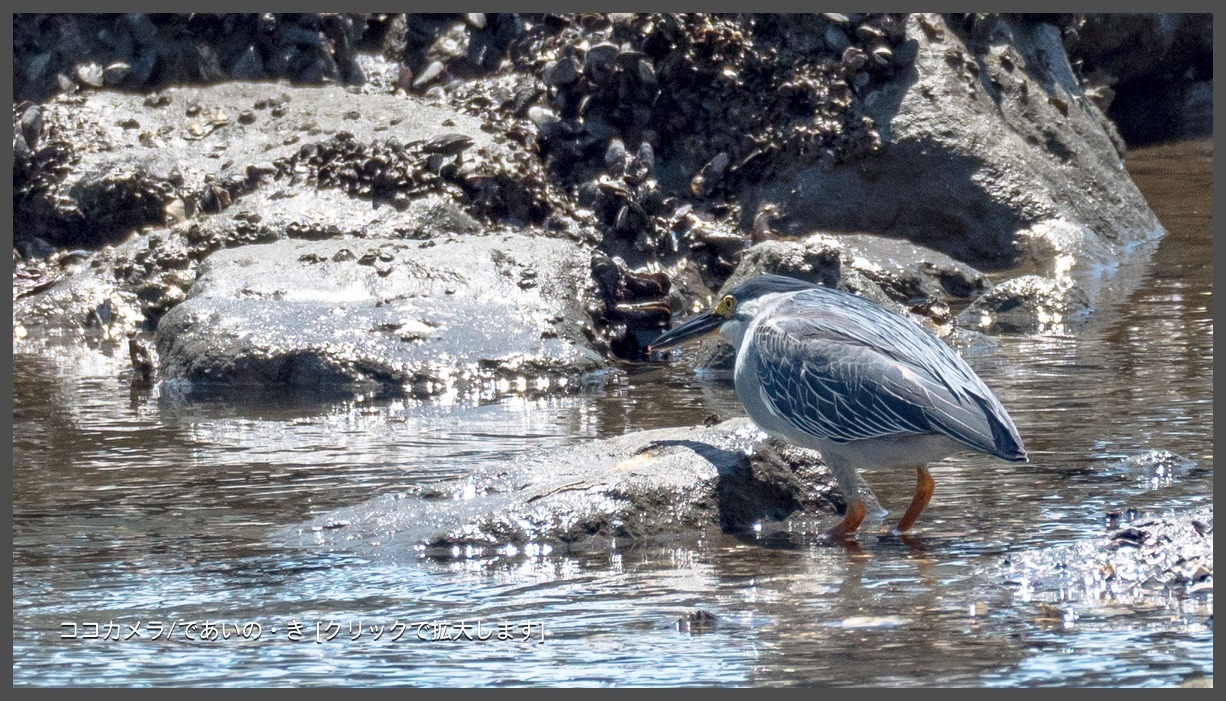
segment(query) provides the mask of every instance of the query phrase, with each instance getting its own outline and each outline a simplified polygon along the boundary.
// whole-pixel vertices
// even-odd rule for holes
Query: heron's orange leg
[[[866,515],[866,508],[862,500],[856,498],[847,503],[844,517],[841,522],[826,532],[826,537],[836,541],[844,541],[855,532]]]
[[[928,504],[934,491],[935,484],[926,466],[921,464],[917,468],[917,482],[915,494],[911,503],[894,531],[898,533],[904,533],[911,529]]]

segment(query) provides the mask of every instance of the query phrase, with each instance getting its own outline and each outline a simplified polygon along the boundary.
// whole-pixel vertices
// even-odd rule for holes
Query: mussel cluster
[[[603,23],[591,21],[552,37],[537,55],[555,56],[538,67],[547,103],[530,115],[541,131],[542,153],[559,161],[558,172],[583,176],[583,164],[598,169],[611,140],[617,137],[632,149],[645,140],[665,159],[678,165],[683,182],[668,183],[678,193],[706,200],[723,188],[731,192],[739,182],[770,175],[774,169],[822,159],[835,163],[853,159],[880,146],[872,121],[860,114],[855,101],[877,79],[891,76],[914,61],[917,43],[906,40],[902,15],[654,15],[606,16]]]
[[[465,78],[492,73],[499,69],[517,41],[523,36],[529,23],[525,16],[514,14],[467,13],[463,14],[401,14],[382,16],[374,28],[382,31],[381,45],[384,56],[402,65],[396,86],[406,90],[423,91],[452,78]]]
[[[165,203],[173,195],[173,185],[146,172],[138,167],[113,169],[94,179],[68,187],[64,182],[74,164],[80,157],[70,142],[59,135],[55,126],[44,121],[43,107],[23,103],[15,106],[13,116],[13,159],[14,214],[23,224],[23,231],[15,232],[15,245],[28,248],[32,241],[30,231],[55,246],[94,245],[116,241],[132,230],[142,226],[163,221]]]
[[[153,234],[145,247],[135,252],[130,259],[116,261],[114,274],[130,288],[135,290],[140,309],[149,327],[156,328],[158,321],[164,313],[184,300],[187,292],[196,279],[196,259],[200,257],[192,251],[184,237],[175,232]]]
[[[405,144],[395,137],[369,143],[359,142],[351,132],[342,131],[325,140],[303,144],[294,155],[274,162],[277,177],[288,177],[294,183],[307,183],[322,188],[340,188],[350,195],[388,201],[399,209],[406,208],[412,197],[448,188],[449,184],[443,172],[452,173],[458,167],[463,151],[471,145],[471,140],[461,135],[439,137],[433,142],[416,141]]]
[[[473,77],[507,70],[536,76],[536,86],[500,103],[533,124],[539,151],[553,178],[570,191],[578,205],[593,212],[612,253],[642,260],[666,250],[677,237],[669,228],[670,212],[687,202],[718,207],[744,183],[768,177],[780,169],[821,161],[832,166],[881,148],[873,122],[858,110],[857,99],[876,80],[890,77],[913,63],[918,43],[905,39],[905,14],[754,15],[594,14],[529,15],[400,15],[388,17],[383,25],[385,54],[404,62],[403,88],[425,92],[446,78]],[[460,88],[461,98],[491,104],[474,90]],[[656,157],[670,166],[667,174],[656,175]]]
[[[643,355],[646,345],[670,325],[672,313],[668,300],[671,284],[669,276],[661,271],[631,271],[621,258],[597,254],[592,260],[591,268],[592,277],[598,289],[601,307],[589,310],[597,321],[596,330],[611,352],[621,357],[638,357]]]
[[[387,203],[400,210],[406,209],[413,199],[429,193],[442,193],[468,205],[475,214],[497,219],[540,224],[561,205],[552,201],[558,197],[548,186],[538,164],[526,157],[507,156],[515,162],[505,162],[486,153],[484,149],[472,149],[472,138],[458,133],[443,134],[430,139],[402,142],[395,137],[363,144],[348,132],[341,131],[326,140],[303,144],[296,153],[264,167],[254,165],[248,168],[248,183],[268,173],[274,178],[290,178],[291,182],[311,184],[320,188],[338,188],[350,195]]]
[[[536,85],[501,103],[532,123],[539,152],[553,179],[570,192],[572,201],[602,235],[601,289],[605,296],[604,320],[619,354],[639,352],[634,340],[657,327],[663,296],[627,292],[627,285],[610,283],[630,275],[653,276],[649,263],[687,255],[704,269],[704,278],[715,287],[731,273],[749,241],[734,225],[740,213],[734,197],[742,185],[772,176],[780,170],[818,162],[830,167],[874,152],[882,146],[874,124],[856,104],[874,80],[888,79],[914,62],[917,42],[906,40],[903,15],[621,15],[581,14],[524,17],[498,46],[517,69],[537,76]],[[439,43],[455,42],[455,31],[475,36],[492,30],[454,20],[450,34],[440,33],[431,45],[440,56]],[[471,44],[462,69],[446,68],[453,74],[476,70]]]

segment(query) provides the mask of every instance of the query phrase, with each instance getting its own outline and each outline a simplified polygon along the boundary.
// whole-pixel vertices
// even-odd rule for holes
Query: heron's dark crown
[[[764,274],[741,281],[732,287],[727,293],[740,303],[755,299],[768,294],[792,292],[818,287],[815,284],[794,278],[771,274]]]

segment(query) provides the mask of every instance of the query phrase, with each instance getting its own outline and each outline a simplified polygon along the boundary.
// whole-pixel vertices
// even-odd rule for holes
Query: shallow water
[[[821,545],[805,533],[723,536],[674,546],[663,543],[584,553],[535,552],[446,560],[367,557],[278,547],[274,533],[319,514],[412,485],[452,478],[486,462],[638,429],[701,423],[708,415],[742,413],[729,385],[690,372],[688,354],[667,363],[630,365],[602,389],[573,396],[439,404],[379,401],[186,401],[166,391],[131,389],[126,354],[17,347],[14,359],[14,684],[19,685],[852,685],[1172,685],[1212,674],[1212,593],[1166,600],[1082,600],[1073,592],[1024,590],[996,572],[1002,556],[1101,535],[1107,511],[1184,509],[1212,503],[1212,144],[1197,141],[1131,153],[1127,164],[1169,232],[1153,255],[1113,273],[1106,284],[1137,285],[1116,304],[1097,308],[1088,327],[1074,336],[1010,337],[965,356],[1008,407],[1027,443],[1032,462],[1020,466],[965,455],[932,467],[938,490],[913,543],[862,536],[859,551]],[[1163,448],[1187,457],[1194,466],[1161,480],[1119,468],[1117,459]],[[909,500],[913,475],[868,473],[867,478],[894,517]],[[183,629],[191,621],[224,624],[226,638],[200,640],[206,628]],[[677,625],[678,619],[698,609],[716,616],[711,624]],[[302,625],[302,641],[290,642],[293,621]]]

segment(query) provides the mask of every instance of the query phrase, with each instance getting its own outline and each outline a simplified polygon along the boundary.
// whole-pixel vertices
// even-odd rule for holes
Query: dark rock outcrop
[[[1129,145],[1140,145],[1166,139],[1212,135],[1212,86],[1213,16],[1207,13],[1104,13],[1085,15],[1068,42],[1070,58],[1079,66],[1088,93],[1114,121]]]

